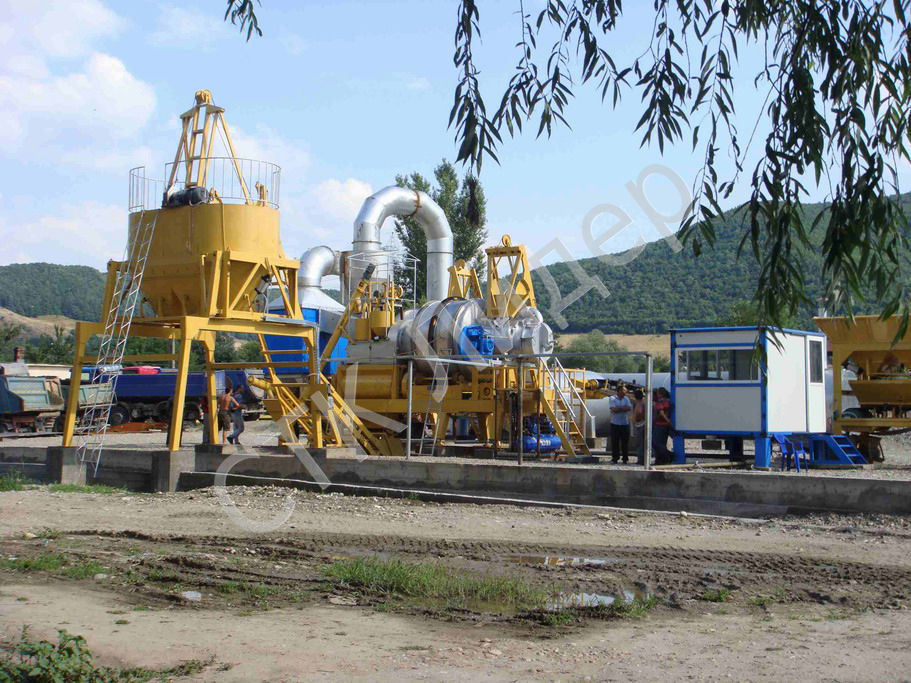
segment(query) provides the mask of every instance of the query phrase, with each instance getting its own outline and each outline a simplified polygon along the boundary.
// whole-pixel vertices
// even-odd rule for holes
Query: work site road
[[[84,636],[101,664],[163,668],[196,658],[208,663],[198,680],[422,679],[479,680],[646,680],[687,678],[701,680],[906,680],[911,669],[911,521],[908,517],[819,515],[768,520],[739,520],[651,513],[422,503],[417,501],[323,495],[275,488],[230,487],[229,500],[213,488],[178,494],[116,494],[52,493],[43,487],[0,494],[0,560],[63,552],[72,563],[98,563],[97,578],[72,579],[58,573],[0,570],[0,635],[8,642],[27,624],[33,636],[52,637],[58,627]],[[657,598],[657,606],[637,618],[586,618],[551,626],[499,608],[440,611],[416,604],[392,608],[383,600],[328,585],[323,568],[332,561],[361,556],[434,563],[476,575],[517,578],[534,587],[578,594],[615,595],[627,590]],[[248,531],[236,524],[237,512],[260,523],[280,513],[287,520],[273,532]],[[180,598],[187,589],[202,594],[198,602]]]

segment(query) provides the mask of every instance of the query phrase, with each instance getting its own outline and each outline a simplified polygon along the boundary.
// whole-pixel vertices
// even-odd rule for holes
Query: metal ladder
[[[552,390],[555,398],[552,404],[546,400],[542,401],[542,406],[562,440],[564,448],[570,456],[575,456],[578,451],[590,456],[590,452],[585,440],[584,425],[580,426],[579,421],[591,420],[593,416],[585,404],[584,399],[558,358],[554,357],[552,370],[543,358],[539,363],[542,391]]]
[[[124,260],[118,268],[109,307],[105,314],[104,327],[96,363],[98,375],[108,376],[114,383],[117,375],[121,374],[123,361],[132,321],[142,301],[141,289],[144,272],[158,216],[157,211],[151,220],[147,220],[143,210],[139,217],[135,234],[126,247]],[[100,462],[101,454],[115,395],[113,390],[108,401],[90,406],[84,414],[77,428],[77,453],[80,461],[92,464],[96,473]],[[78,386],[70,389],[78,391]]]

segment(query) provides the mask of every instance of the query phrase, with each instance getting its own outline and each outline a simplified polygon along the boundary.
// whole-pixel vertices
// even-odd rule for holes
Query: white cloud
[[[230,132],[236,155],[240,158],[271,162],[281,166],[283,178],[286,182],[294,183],[302,179],[311,162],[310,154],[305,148],[283,137],[266,125],[257,125],[254,132],[249,132],[240,127],[232,126],[229,120]],[[224,148],[220,135],[215,150]],[[224,150],[219,154],[226,154]]]
[[[152,46],[175,48],[189,50],[209,50],[220,40],[231,37],[230,26],[210,14],[180,6],[166,6],[159,9],[157,27],[149,36],[148,41]]]
[[[409,90],[420,91],[429,90],[431,86],[430,80],[426,77],[412,76],[405,76],[405,88]]]
[[[0,62],[0,152],[11,156],[48,157],[56,160],[68,153],[71,141],[78,139],[87,152],[83,166],[95,167],[93,160],[108,155],[126,153],[118,148],[121,140],[135,136],[146,126],[155,108],[155,92],[151,86],[132,75],[120,59],[96,50],[95,46],[101,39],[118,34],[125,22],[97,0],[13,0],[8,3],[0,25],[0,41],[4,46]]]
[[[3,16],[0,26],[0,42],[5,45],[3,63],[24,54],[36,53],[48,57],[70,58],[83,56],[91,52],[98,40],[115,35],[124,28],[126,22],[98,0],[7,0],[4,4]]]
[[[16,221],[0,220],[0,243],[12,246],[0,250],[0,264],[41,261],[64,264],[87,264],[103,270],[108,260],[122,258],[127,232],[127,213],[122,205],[114,205],[93,201],[84,201],[62,207],[58,214],[45,216],[32,220]]]

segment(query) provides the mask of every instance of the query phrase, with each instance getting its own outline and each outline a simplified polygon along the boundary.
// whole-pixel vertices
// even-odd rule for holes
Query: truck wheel
[[[123,405],[116,405],[111,408],[108,422],[110,426],[116,426],[124,424],[131,421],[131,416],[129,411]]]
[[[189,422],[194,423],[202,420],[202,414],[198,404],[190,402],[184,407],[184,422]]]

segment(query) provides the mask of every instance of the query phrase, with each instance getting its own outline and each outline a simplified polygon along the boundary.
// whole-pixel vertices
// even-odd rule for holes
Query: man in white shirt
[[[630,432],[629,417],[632,406],[630,399],[626,396],[626,389],[624,385],[620,384],[617,389],[617,393],[609,399],[611,431],[612,462],[617,464],[622,455],[623,464],[628,463],[628,452]]]

